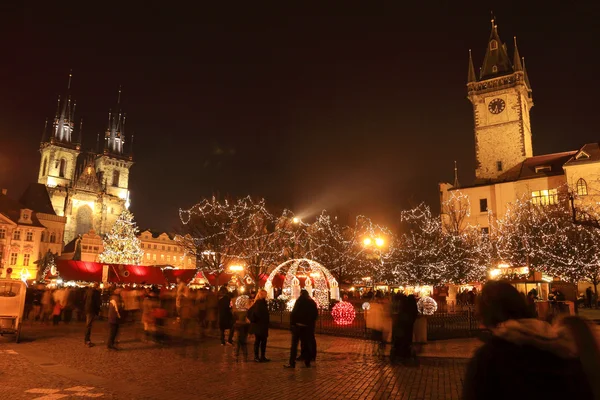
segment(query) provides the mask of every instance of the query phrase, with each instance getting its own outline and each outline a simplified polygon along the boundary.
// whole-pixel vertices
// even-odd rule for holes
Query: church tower
[[[532,94],[524,62],[520,57],[515,38],[513,60],[509,57],[506,45],[500,39],[497,26],[492,19],[491,32],[482,66],[478,78],[475,72],[470,50],[469,53],[468,81],[467,86],[469,99],[473,106],[475,130],[476,165],[476,178],[480,181],[496,180],[507,170],[521,162],[526,158],[533,156],[532,137],[529,114],[533,105]]]
[[[58,96],[58,103],[52,127],[48,136],[48,123],[47,119],[43,130],[40,148],[41,158],[38,179],[38,183],[44,184],[48,188],[51,200],[56,213],[60,216],[64,215],[64,205],[66,194],[66,189],[72,185],[75,178],[77,158],[80,153],[81,141],[81,131],[77,141],[73,140],[75,124],[74,116],[76,103],[71,97],[71,91],[72,72],[69,75],[66,95],[62,98]]]
[[[96,169],[100,177],[100,181],[104,186],[107,193],[121,199],[127,203],[126,207],[129,207],[129,193],[128,189],[129,171],[133,163],[133,159],[131,145],[129,154],[125,150],[125,130],[126,116],[122,111],[120,107],[121,93],[121,88],[119,88],[116,106],[113,113],[112,109],[108,115],[108,124],[104,139],[104,144],[102,153],[97,156],[95,163]]]

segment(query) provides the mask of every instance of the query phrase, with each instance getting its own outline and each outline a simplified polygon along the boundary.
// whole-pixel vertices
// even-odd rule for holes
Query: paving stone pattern
[[[259,364],[252,361],[252,338],[248,345],[249,361],[235,358],[233,346],[221,346],[216,338],[210,336],[202,341],[178,342],[163,346],[137,340],[133,327],[125,327],[120,336],[119,351],[113,352],[106,349],[104,339],[107,335],[106,325],[101,323],[94,327],[92,339],[97,345],[89,349],[83,345],[83,324],[56,327],[34,324],[23,328],[24,341],[17,345],[8,338],[0,338],[0,399],[78,399],[87,398],[114,399],[337,399],[459,399],[467,359],[423,357],[418,366],[390,366],[387,360],[373,356],[371,344],[362,340],[324,336],[318,336],[319,355],[315,367],[307,368],[300,364],[293,370],[282,369],[289,355],[289,332],[272,330],[267,355],[273,362]]]

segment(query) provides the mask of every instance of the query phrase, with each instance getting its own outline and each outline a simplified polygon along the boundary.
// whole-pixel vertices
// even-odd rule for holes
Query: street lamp
[[[244,267],[241,265],[231,265],[229,268],[230,271],[235,272],[240,272],[244,270]]]
[[[296,224],[300,223],[300,219],[298,217],[294,217],[292,220],[293,223]]]
[[[363,240],[364,247],[365,246],[370,246],[372,242],[371,238],[368,237]]]
[[[382,247],[384,244],[384,239],[379,237],[375,239],[375,242],[378,247]]]

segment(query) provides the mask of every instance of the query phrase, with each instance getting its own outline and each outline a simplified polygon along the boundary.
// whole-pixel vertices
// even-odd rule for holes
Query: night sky
[[[491,3],[436,2],[393,8],[359,8],[340,2],[335,9],[260,7],[257,2],[228,2],[222,9],[185,6],[165,1],[158,3],[144,2],[142,6],[103,3],[97,10],[61,6],[62,2],[47,2],[25,9],[1,8],[0,45],[2,49],[0,105],[0,185],[16,198],[37,176],[39,165],[39,143],[45,118],[54,116],[57,95],[65,93],[68,71],[73,70],[72,96],[77,100],[76,119],[84,118],[84,149],[95,147],[97,133],[105,131],[108,109],[114,105],[119,84],[123,86],[122,106],[127,115],[127,134],[135,133],[135,163],[130,176],[132,210],[142,228],[172,229],[179,223],[177,209],[187,208],[212,193],[233,197],[249,195],[265,197],[274,210],[286,207],[306,218],[325,208],[341,213],[370,215],[376,222],[394,226],[400,210],[425,201],[434,206],[438,203],[437,183],[453,180],[453,161],[458,160],[460,180],[465,185],[474,179],[474,148],[472,108],[466,97],[468,49],[472,47],[476,70],[481,65],[490,31],[490,9],[494,11],[502,40],[506,42],[512,57],[512,36],[517,35],[520,54],[524,56],[533,90],[532,128],[535,154],[572,150],[600,139],[597,124],[600,68],[597,11],[579,1],[553,8],[546,2],[497,2]]]

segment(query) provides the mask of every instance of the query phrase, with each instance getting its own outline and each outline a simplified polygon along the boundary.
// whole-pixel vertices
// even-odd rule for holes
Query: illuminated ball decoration
[[[352,304],[348,302],[343,301],[337,303],[333,308],[331,312],[333,318],[335,323],[339,325],[351,325],[355,318],[355,312],[354,308]]]
[[[362,308],[365,312],[366,311],[370,310],[370,304],[369,302],[365,302],[362,304]]]
[[[428,296],[425,296],[420,298],[417,304],[418,311],[423,315],[432,315],[436,312],[437,308],[437,304],[434,299]]]
[[[249,296],[245,295],[240,295],[242,296],[238,296],[235,302],[235,305],[236,309],[241,310],[247,310],[249,305]]]

